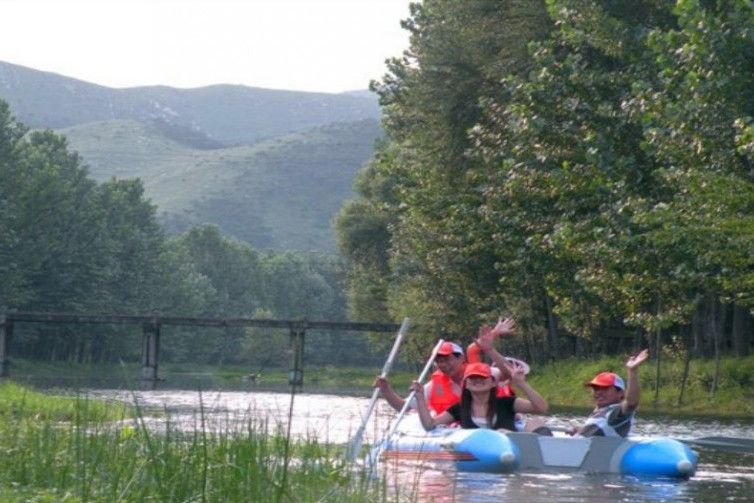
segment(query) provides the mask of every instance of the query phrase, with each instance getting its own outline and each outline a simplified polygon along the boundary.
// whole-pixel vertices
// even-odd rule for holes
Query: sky
[[[275,89],[334,93],[368,88],[370,79],[379,79],[385,72],[385,59],[400,55],[408,46],[408,33],[400,27],[400,21],[408,17],[410,0],[0,0],[0,61],[56,73],[101,85],[117,88],[150,85],[190,88],[214,84],[238,84]]]

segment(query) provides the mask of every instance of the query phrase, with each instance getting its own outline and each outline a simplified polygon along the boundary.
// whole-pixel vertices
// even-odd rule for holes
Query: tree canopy
[[[372,86],[381,96],[388,139],[362,177],[386,182],[387,190],[373,191],[371,185],[357,184],[358,198],[345,207],[338,222],[341,248],[349,261],[351,307],[375,304],[396,317],[409,312],[425,329],[426,340],[443,335],[469,340],[480,323],[501,314],[517,316],[525,327],[528,357],[552,357],[587,346],[593,350],[607,349],[614,329],[650,334],[665,329],[681,335],[718,305],[718,322],[729,329],[728,347],[744,353],[752,341],[751,329],[724,322],[725,313],[752,311],[752,230],[754,127],[754,7],[749,1],[647,0],[631,3],[589,0],[548,0],[544,2],[506,2],[429,0],[413,5],[405,26],[412,36],[409,51],[389,64],[388,74]],[[381,244],[370,238],[375,227],[390,237]],[[710,341],[695,340],[697,351]],[[366,253],[355,245],[369,243]]]

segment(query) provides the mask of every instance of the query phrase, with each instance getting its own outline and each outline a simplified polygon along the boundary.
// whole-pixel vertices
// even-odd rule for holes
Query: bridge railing
[[[323,321],[313,321],[305,319],[288,320],[241,318],[207,318],[166,316],[154,314],[146,315],[92,314],[28,312],[11,311],[0,314],[0,377],[8,377],[10,373],[10,358],[12,339],[15,323],[75,324],[119,324],[142,325],[142,337],[141,380],[153,383],[158,380],[159,353],[161,326],[166,325],[214,327],[247,327],[280,328],[289,330],[294,348],[289,376],[289,381],[292,386],[299,387],[303,385],[303,349],[306,330],[322,330],[376,332],[396,332],[399,328],[399,324],[385,323]]]

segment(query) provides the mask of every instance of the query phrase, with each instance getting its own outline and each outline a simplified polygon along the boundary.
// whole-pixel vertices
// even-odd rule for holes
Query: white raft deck
[[[543,436],[531,433],[505,433],[483,429],[438,428],[430,432],[424,432],[418,424],[417,418],[408,417],[391,439],[373,448],[370,458],[426,461],[452,463],[458,471],[505,473],[516,471],[536,471],[609,473],[655,477],[687,478],[695,474],[698,456],[684,444],[676,440],[664,437],[642,439],[602,437]]]

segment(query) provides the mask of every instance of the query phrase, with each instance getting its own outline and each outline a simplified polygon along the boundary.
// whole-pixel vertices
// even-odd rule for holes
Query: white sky
[[[110,87],[126,87],[158,84],[184,88],[223,83],[278,89],[325,92],[338,92],[368,88],[369,79],[379,79],[385,72],[384,59],[401,54],[408,45],[408,33],[400,27],[400,21],[408,17],[409,0],[0,0],[0,61],[52,72]]]

